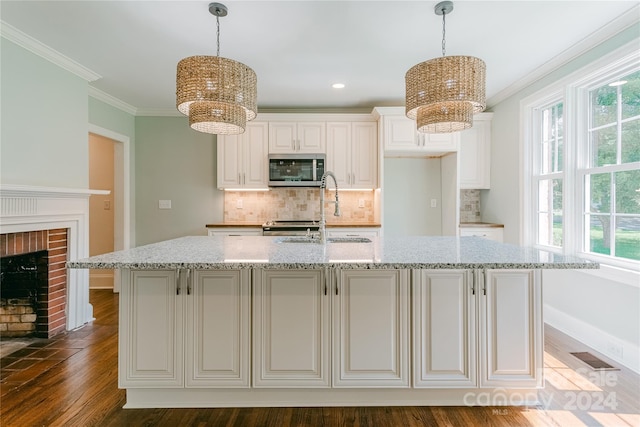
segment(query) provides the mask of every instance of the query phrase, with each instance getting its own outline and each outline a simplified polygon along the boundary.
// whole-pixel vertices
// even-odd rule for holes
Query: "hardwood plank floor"
[[[121,409],[125,402],[125,392],[117,388],[117,321],[118,297],[109,290],[92,290],[90,297],[96,320],[81,328],[50,340],[36,339],[29,345],[0,359],[0,425],[8,427],[41,426],[350,426],[398,427],[445,426],[640,426],[640,376],[625,368],[616,371],[594,372],[569,352],[588,351],[615,366],[616,364],[578,342],[550,327],[545,327],[545,364],[546,386],[539,394],[543,404],[537,407],[370,407],[324,408],[239,408],[203,409]]]

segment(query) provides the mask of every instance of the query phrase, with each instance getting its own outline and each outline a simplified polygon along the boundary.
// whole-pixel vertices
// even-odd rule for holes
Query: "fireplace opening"
[[[48,284],[49,258],[47,250],[43,250],[19,255],[7,256],[0,258],[0,337],[21,337],[40,336],[38,324],[47,323],[46,315],[48,296]]]

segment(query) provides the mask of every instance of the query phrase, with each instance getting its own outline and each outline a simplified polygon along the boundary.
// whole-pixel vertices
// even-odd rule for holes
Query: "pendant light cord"
[[[219,17],[220,16],[216,15],[217,35],[216,33],[217,51],[216,55],[219,57],[220,55],[220,28]]]
[[[442,32],[442,55],[444,58],[446,49],[445,48],[445,38],[446,32],[445,19],[446,13],[444,8],[443,7],[442,19],[442,23],[443,27]]]

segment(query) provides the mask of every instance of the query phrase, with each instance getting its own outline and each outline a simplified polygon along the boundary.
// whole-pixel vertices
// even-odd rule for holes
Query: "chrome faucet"
[[[340,211],[338,193],[338,186],[336,178],[333,172],[327,171],[322,175],[320,187],[320,203],[321,217],[319,226],[320,240],[322,243],[326,243],[326,225],[324,204],[325,202],[324,198],[324,194],[326,186],[326,180],[329,175],[333,179],[335,186],[335,200],[330,203],[335,203],[335,207],[334,216],[340,216]]]

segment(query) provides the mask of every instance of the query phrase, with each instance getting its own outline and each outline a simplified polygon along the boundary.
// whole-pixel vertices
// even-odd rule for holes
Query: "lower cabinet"
[[[249,270],[206,270],[202,271],[182,270],[123,270],[120,297],[119,357],[119,388],[174,388],[191,387],[222,388],[249,387],[250,383],[250,315]]]
[[[257,270],[254,285],[254,352],[253,369],[254,387],[293,387],[300,388],[323,387],[409,387],[409,343],[408,270],[339,270],[328,272],[324,270]]]
[[[537,388],[542,386],[543,335],[540,270],[395,270],[315,269],[181,270],[123,270],[120,297],[119,358],[119,384],[120,388],[331,388]]]
[[[292,387],[301,388],[330,386],[330,302],[324,270],[256,270],[253,293],[253,387]]]
[[[409,284],[409,270],[337,270],[333,309],[333,387],[409,387],[409,316],[408,294]]]
[[[413,369],[414,387],[450,388],[455,387],[508,388],[531,388],[542,387],[543,342],[540,274],[538,270],[414,270],[413,275],[413,310],[414,348]]]

